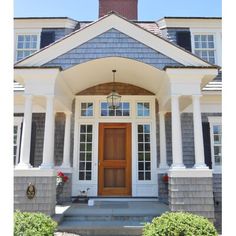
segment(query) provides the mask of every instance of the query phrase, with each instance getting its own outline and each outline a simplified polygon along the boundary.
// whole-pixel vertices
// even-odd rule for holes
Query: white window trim
[[[192,49],[192,53],[196,55],[195,52],[195,50],[204,51],[213,51],[214,53],[214,57],[215,63],[213,64],[217,64],[218,62],[217,53],[216,34],[211,32],[196,32],[192,34],[191,35],[191,39]],[[194,36],[196,35],[213,35],[214,48],[195,48],[195,41]]]
[[[222,34],[220,29],[211,29],[213,28],[205,29],[195,28],[190,28],[191,36],[191,43],[192,53],[195,54],[195,50],[194,35],[213,35],[214,39],[215,57],[215,64],[221,66],[222,64],[222,48],[221,43],[222,45]]]
[[[20,156],[19,158],[20,154],[19,151],[20,143],[21,129],[21,125],[23,121],[23,117],[14,117],[14,126],[17,126],[17,140],[16,147],[17,145],[16,160],[16,164],[19,163],[19,160]]]
[[[17,50],[18,36],[21,35],[37,35],[37,45],[36,50],[38,51],[40,49],[41,33],[42,29],[26,29],[28,30],[22,29],[18,29],[15,31],[14,44],[14,59],[16,63],[17,59]]]
[[[208,120],[210,124],[210,130],[211,146],[211,154],[212,168],[214,173],[222,173],[222,166],[216,165],[215,166],[214,151],[214,144],[213,129],[213,125],[222,125],[222,117],[208,117]],[[221,142],[221,146],[222,148],[222,144]]]

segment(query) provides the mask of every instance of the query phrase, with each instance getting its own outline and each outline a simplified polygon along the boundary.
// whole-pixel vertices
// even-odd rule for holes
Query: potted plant
[[[166,174],[162,176],[162,181],[166,184],[167,184],[169,179],[168,174]]]
[[[64,173],[62,172],[58,172],[57,175],[56,191],[56,200],[57,204],[61,205],[62,204],[61,195],[63,191],[64,184],[69,180],[68,176],[64,175]]]

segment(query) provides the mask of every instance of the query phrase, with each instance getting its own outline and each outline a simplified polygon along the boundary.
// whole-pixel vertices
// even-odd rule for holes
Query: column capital
[[[24,95],[25,99],[31,99],[32,100],[33,99],[33,95],[31,94],[24,94],[23,97]]]
[[[43,96],[48,100],[54,100],[55,96],[50,94],[48,95]]]
[[[67,116],[71,116],[72,115],[72,111],[64,111],[63,113]]]
[[[195,99],[203,97],[202,96],[202,94],[192,94],[192,98]]]
[[[171,98],[178,98],[183,95],[179,94],[171,94]]]
[[[168,112],[166,111],[159,111],[159,113],[158,111],[159,115],[164,115]]]

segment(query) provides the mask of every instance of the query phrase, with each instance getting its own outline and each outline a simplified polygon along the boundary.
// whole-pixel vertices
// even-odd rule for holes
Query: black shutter
[[[40,48],[46,47],[48,45],[54,42],[55,40],[55,32],[53,31],[42,31],[41,34],[41,39]]]
[[[210,126],[209,122],[203,122],[202,125],[203,135],[204,147],[205,163],[211,170],[212,168],[211,151],[211,145],[210,130]]]
[[[182,47],[191,52],[191,35],[189,31],[178,31],[180,32],[176,32],[176,36],[177,44]]]
[[[33,167],[34,165],[35,159],[34,161],[35,155],[35,151],[36,135],[36,122],[34,121],[32,122],[31,135],[31,139],[30,154],[30,163]]]

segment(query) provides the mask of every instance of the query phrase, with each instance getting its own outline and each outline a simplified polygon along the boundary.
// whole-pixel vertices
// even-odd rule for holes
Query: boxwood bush
[[[180,212],[168,212],[170,213],[165,213],[159,217],[154,218],[151,223],[146,224],[143,231],[143,236],[204,236],[218,236],[217,232],[215,228],[211,222],[207,219],[203,217],[196,215],[188,213]]]
[[[22,212],[16,211],[14,214],[14,236],[52,236],[58,224],[54,221],[48,216],[42,213],[38,213]]]

